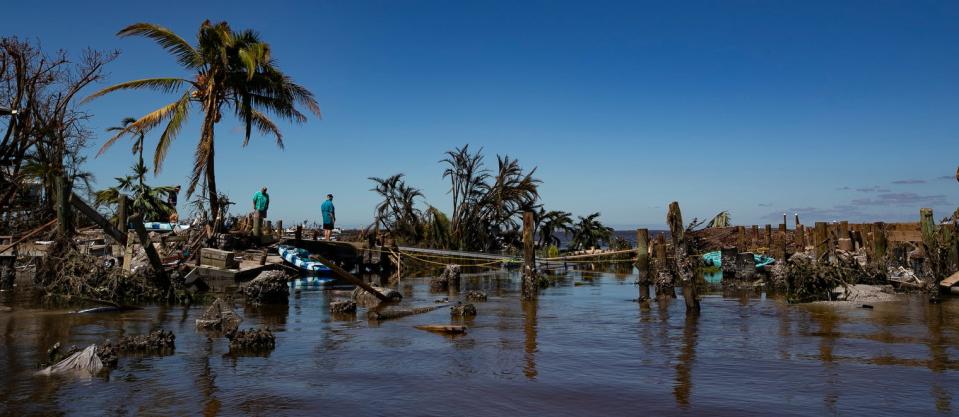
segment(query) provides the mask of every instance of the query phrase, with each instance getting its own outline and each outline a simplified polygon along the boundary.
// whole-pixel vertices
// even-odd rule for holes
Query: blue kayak
[[[306,250],[290,246],[281,245],[278,248],[279,255],[286,261],[300,269],[312,272],[322,273],[332,271],[329,267],[319,262],[313,261],[309,259],[309,254]]]
[[[721,267],[721,251],[714,251],[704,254],[703,257],[704,261],[707,266],[712,266]],[[766,255],[754,254],[755,261],[757,270],[769,265],[775,263],[775,259]]]

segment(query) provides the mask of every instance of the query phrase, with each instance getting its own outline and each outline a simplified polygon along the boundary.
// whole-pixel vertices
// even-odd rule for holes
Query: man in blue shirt
[[[322,203],[321,208],[323,222],[324,240],[330,240],[335,221],[335,209],[332,201],[334,196],[331,194],[327,194],[327,199]]]

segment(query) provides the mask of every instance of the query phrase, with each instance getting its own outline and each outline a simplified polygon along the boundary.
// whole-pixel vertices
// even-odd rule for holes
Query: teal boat
[[[712,266],[721,267],[721,251],[713,251],[705,254],[703,256],[704,261],[707,266]],[[754,254],[755,261],[757,270],[761,270],[766,266],[775,263],[775,259],[766,255]]]

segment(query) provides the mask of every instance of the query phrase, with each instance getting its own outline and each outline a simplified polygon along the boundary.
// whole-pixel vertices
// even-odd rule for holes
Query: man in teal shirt
[[[335,209],[332,202],[333,196],[332,194],[327,194],[327,199],[322,203],[321,208],[323,222],[324,238],[326,240],[330,240],[335,221]]]
[[[267,218],[267,211],[269,207],[269,196],[267,192],[267,187],[263,187],[261,190],[253,195],[253,206],[254,210],[258,213],[260,219],[264,219]]]

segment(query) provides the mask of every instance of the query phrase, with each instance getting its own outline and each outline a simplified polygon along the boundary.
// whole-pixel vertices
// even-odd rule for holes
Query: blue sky
[[[409,183],[423,189],[429,203],[448,211],[449,197],[439,161],[444,151],[465,144],[484,148],[492,164],[496,154],[508,154],[538,172],[544,206],[584,215],[598,210],[605,222],[619,228],[662,225],[668,202],[679,200],[687,218],[729,210],[736,224],[776,223],[784,211],[798,211],[804,222],[840,220],[916,220],[919,207],[932,207],[941,218],[959,206],[959,186],[953,177],[959,158],[959,3],[912,1],[815,2],[811,1],[611,2],[452,2],[448,1],[164,2],[162,7],[140,6],[135,2],[68,2],[6,3],[0,16],[0,34],[40,40],[44,48],[121,50],[121,55],[108,69],[110,83],[145,77],[186,75],[161,49],[146,39],[115,37],[121,27],[139,21],[163,24],[191,40],[203,19],[226,20],[236,29],[251,28],[260,31],[284,70],[315,93],[325,116],[302,125],[281,124],[287,147],[282,152],[267,137],[257,137],[244,149],[239,123],[226,117],[217,129],[217,172],[219,188],[241,203],[232,210],[246,212],[249,198],[262,184],[271,187],[273,217],[290,222],[318,218],[323,194],[335,193],[339,220],[345,227],[369,224],[376,198],[366,177],[406,173]],[[108,136],[102,131],[126,116],[138,116],[174,100],[174,95],[124,91],[87,104],[97,137],[90,156]],[[193,122],[180,134],[155,184],[186,183],[200,126]],[[88,164],[102,186],[126,171],[133,161],[127,146],[117,146]]]

